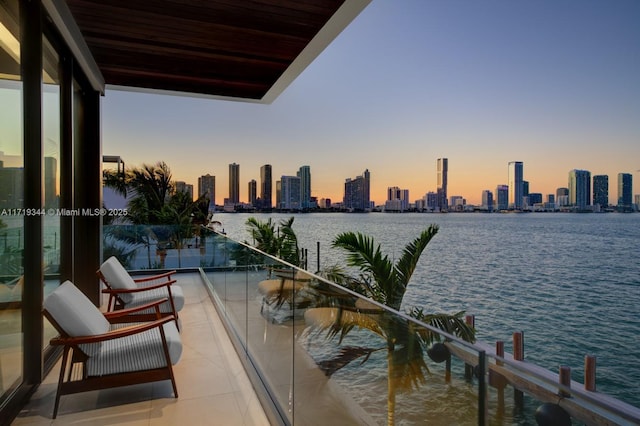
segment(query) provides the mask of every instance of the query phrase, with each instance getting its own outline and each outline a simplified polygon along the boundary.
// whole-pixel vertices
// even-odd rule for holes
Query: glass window
[[[20,210],[23,206],[24,195],[24,169],[22,120],[22,87],[20,71],[20,32],[17,0],[0,1],[0,112],[0,190],[0,403],[22,381],[23,339],[21,313],[22,289],[23,278],[24,218]]]
[[[60,187],[60,142],[61,138],[60,61],[58,53],[45,36],[43,42],[43,74],[42,117],[43,125],[42,129],[43,145],[43,179],[44,207],[45,211],[43,227],[43,248],[44,298],[60,284],[60,257],[61,234],[59,207]],[[51,338],[58,334],[47,320],[44,318],[43,348],[47,347]]]

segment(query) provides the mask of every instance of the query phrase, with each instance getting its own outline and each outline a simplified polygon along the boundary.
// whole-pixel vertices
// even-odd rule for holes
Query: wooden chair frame
[[[171,286],[178,281],[170,277],[178,272],[174,270],[157,275],[133,279],[136,284],[141,284],[137,289],[113,289],[99,269],[96,273],[105,286],[101,293],[110,295],[107,306],[107,312],[113,312],[125,309],[126,305],[120,296],[124,294],[129,294],[142,293],[146,291],[158,289],[166,287],[169,295],[168,300],[171,307],[171,312],[161,312],[161,316],[171,316],[175,317],[178,328],[178,312],[175,307]],[[123,316],[118,318],[116,322],[130,322],[151,321],[156,319],[155,314],[151,313],[132,313],[127,317]],[[166,279],[167,280],[157,283],[153,283],[153,281],[161,280]],[[139,309],[134,310],[139,312]]]
[[[105,389],[135,384],[146,383],[170,379],[175,397],[177,399],[178,394],[167,342],[163,325],[176,320],[173,316],[162,316],[159,306],[166,302],[166,298],[133,308],[104,313],[105,318],[112,324],[121,322],[122,317],[129,317],[139,310],[155,309],[155,321],[113,329],[106,333],[98,335],[73,337],[67,335],[45,308],[43,314],[61,335],[50,340],[50,345],[55,346],[63,346],[63,354],[54,406],[53,419],[57,417],[60,399],[62,395],[73,394],[88,391]],[[80,349],[79,344],[96,343],[124,337],[150,330],[155,328],[159,328],[166,365],[155,369],[120,373],[101,376],[87,376],[86,361],[90,358]],[[78,377],[72,377],[74,365],[78,363],[82,364],[82,370]]]

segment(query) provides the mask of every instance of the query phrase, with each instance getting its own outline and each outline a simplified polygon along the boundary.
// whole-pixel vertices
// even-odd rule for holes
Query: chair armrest
[[[162,298],[146,304],[140,305],[135,307],[108,312],[103,313],[105,317],[109,322],[113,319],[124,317],[133,313],[146,310],[157,307],[166,302],[168,302],[169,298]],[[155,310],[159,313],[158,309]]]
[[[167,316],[152,322],[125,327],[114,329],[102,334],[91,336],[63,337],[58,337],[51,339],[50,344],[53,345],[65,345],[72,346],[80,344],[85,344],[96,343],[115,339],[141,333],[161,326],[176,319],[172,316]]]
[[[168,287],[177,282],[176,280],[167,281],[160,283],[154,284],[143,287],[139,287],[134,289],[122,289],[104,288],[101,293],[110,294],[118,294],[137,293],[160,288],[164,287]]]
[[[177,273],[175,270],[173,270],[164,273],[152,276],[147,277],[143,277],[135,279],[133,281],[137,283],[150,281],[159,279],[164,278],[166,277],[170,279],[172,274],[173,275]]]

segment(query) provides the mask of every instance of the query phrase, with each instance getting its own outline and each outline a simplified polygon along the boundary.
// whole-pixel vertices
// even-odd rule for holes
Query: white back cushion
[[[44,301],[44,307],[64,331],[71,337],[88,336],[106,333],[110,329],[110,325],[103,315],[98,309],[71,281],[66,281],[53,291]]]
[[[137,286],[133,279],[121,264],[116,257],[112,256],[103,263],[100,268],[100,271],[111,288],[119,290],[129,290],[136,289]],[[121,294],[120,297],[126,303],[131,303],[133,296],[130,294]]]

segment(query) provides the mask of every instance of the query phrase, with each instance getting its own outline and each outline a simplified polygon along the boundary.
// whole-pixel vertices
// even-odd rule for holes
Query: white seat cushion
[[[133,298],[127,305],[127,308],[135,307],[138,306],[155,301],[162,298],[169,298],[168,288],[164,287],[162,288],[132,294]],[[180,311],[183,307],[185,301],[183,291],[181,287],[175,284],[171,285],[171,291],[176,311]],[[170,313],[172,312],[170,303],[168,301],[159,306],[162,313]],[[153,310],[143,311],[143,313],[154,312]]]
[[[163,349],[159,327],[145,332],[121,338],[103,342],[101,349],[96,355],[89,358],[86,364],[88,376],[101,376],[126,372],[148,370],[167,366]],[[163,325],[168,346],[171,363],[175,365],[181,357],[182,347],[180,335],[174,321]]]

